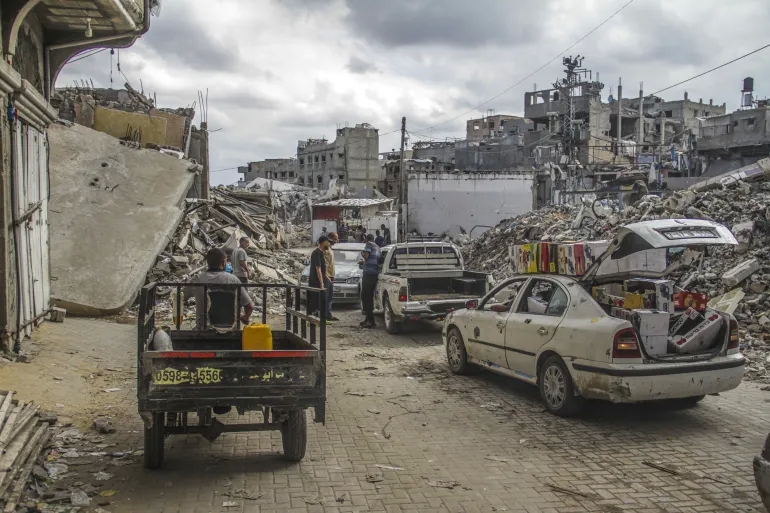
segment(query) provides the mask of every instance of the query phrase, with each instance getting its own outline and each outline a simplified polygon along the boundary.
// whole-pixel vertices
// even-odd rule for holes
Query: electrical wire
[[[67,62],[67,64],[71,64],[87,58],[102,52],[106,50],[106,48],[101,48],[103,49],[96,49],[95,51],[91,51],[91,53],[87,53]]]
[[[719,69],[768,48],[770,44],[764,46],[754,50],[739,57],[715,67],[699,74],[662,89],[656,91],[651,95],[657,95],[657,94],[668,90],[703,76]]]
[[[630,0],[602,22],[571,45],[565,49],[541,66],[517,82],[500,93],[485,101],[472,109],[462,113],[454,117],[434,125],[412,131],[418,131],[423,132],[443,125],[474,112],[510,91],[539,72],[587,38],[617,15],[635,1]]]

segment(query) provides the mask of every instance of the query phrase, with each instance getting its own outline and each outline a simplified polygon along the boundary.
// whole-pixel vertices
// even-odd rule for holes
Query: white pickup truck
[[[380,271],[374,297],[375,311],[384,314],[386,330],[392,334],[399,333],[404,323],[426,320],[442,321],[449,311],[464,308],[467,301],[485,296],[494,282],[490,274],[465,270],[462,255],[454,244],[443,242],[398,243],[382,248]]]

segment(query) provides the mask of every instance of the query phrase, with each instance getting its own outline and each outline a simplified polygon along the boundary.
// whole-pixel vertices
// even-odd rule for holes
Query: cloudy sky
[[[211,134],[212,183],[233,183],[239,176],[233,167],[251,161],[295,155],[297,140],[324,136],[333,140],[336,127],[368,122],[381,130],[380,151],[399,147],[400,116],[406,116],[412,142],[424,137],[463,137],[466,120],[492,109],[497,113],[523,114],[523,95],[535,85],[544,89],[562,74],[560,57],[520,85],[502,93],[577,41],[629,1],[625,0],[256,0],[163,0],[160,16],[152,19],[151,31],[129,49],[120,50],[121,70],[133,86],[157,95],[159,107],[188,106],[197,100],[197,91],[208,89],[209,129],[222,129]],[[586,56],[584,66],[600,73],[605,98],[622,77],[626,97],[638,95],[638,82],[643,81],[646,95],[769,43],[765,22],[770,18],[770,3],[766,0],[636,0],[568,53]],[[769,49],[660,95],[668,99],[680,99],[686,89],[691,99],[727,103],[729,111],[738,107],[742,77],[753,75],[758,96],[770,96],[770,53]],[[98,86],[110,86],[110,55],[107,51],[67,65],[57,81],[60,87],[88,77]],[[117,54],[111,63],[115,88],[126,82],[115,68]]]

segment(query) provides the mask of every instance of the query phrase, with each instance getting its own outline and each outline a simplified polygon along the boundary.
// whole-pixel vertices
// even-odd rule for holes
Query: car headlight
[[[346,283],[351,284],[358,284],[360,280],[360,278],[358,277],[351,277],[346,280]]]

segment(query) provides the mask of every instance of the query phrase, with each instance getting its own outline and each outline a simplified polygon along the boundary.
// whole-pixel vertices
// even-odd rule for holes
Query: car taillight
[[[633,328],[627,328],[617,332],[614,339],[612,355],[613,359],[618,358],[642,358],[639,340]]]
[[[407,302],[408,298],[407,287],[401,287],[399,291],[399,302]]]
[[[729,325],[730,329],[729,334],[729,338],[727,347],[727,351],[739,349],[740,339],[739,330],[739,326],[737,320],[731,317]]]

